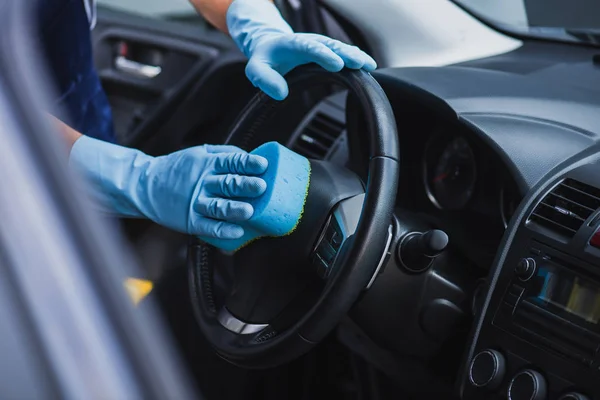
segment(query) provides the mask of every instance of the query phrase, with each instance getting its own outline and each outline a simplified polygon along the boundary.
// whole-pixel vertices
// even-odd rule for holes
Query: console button
[[[339,248],[343,241],[343,235],[338,232],[334,230],[331,237],[330,241],[332,245],[335,249],[339,249]]]
[[[564,395],[559,398],[559,400],[589,400],[589,397],[581,394],[579,393],[572,392]]]
[[[508,305],[513,308],[516,307],[516,306],[522,295],[524,291],[524,288],[516,284],[512,284],[509,288],[504,298],[504,303]]]
[[[523,294],[524,290],[524,288],[518,285],[514,284],[512,284],[509,288],[509,294],[515,295],[515,296],[519,297]]]
[[[524,370],[516,375],[511,381],[508,390],[508,400],[543,400],[547,399],[547,384],[545,378],[539,372],[531,370]]]
[[[504,301],[504,303],[510,307],[515,308],[520,298],[519,296],[514,295],[510,293],[509,293],[505,296]]]
[[[469,377],[471,384],[477,387],[493,389],[497,388],[502,382],[504,378],[506,367],[505,358],[501,353],[495,350],[488,349],[480,352],[472,360],[469,372]]]
[[[521,259],[515,268],[515,273],[520,280],[525,281],[529,280],[533,276],[535,272],[536,267],[536,263],[534,259],[529,257]]]

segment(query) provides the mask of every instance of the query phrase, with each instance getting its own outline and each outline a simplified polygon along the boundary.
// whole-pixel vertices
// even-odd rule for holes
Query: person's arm
[[[265,172],[268,162],[262,157],[249,154],[237,147],[224,145],[220,146],[205,145],[189,148],[165,156],[153,157],[137,150],[102,141],[83,135],[56,118],[49,115],[69,147],[69,166],[86,179],[88,194],[101,211],[118,217],[147,218],[159,224],[180,232],[207,238],[237,239],[243,236],[244,230],[238,223],[250,219],[254,211],[252,205],[238,199],[259,197],[266,189],[266,182],[258,176]]]
[[[371,57],[359,49],[322,35],[306,33],[295,33],[282,16],[271,0],[190,0],[196,9],[210,22],[221,30],[230,34],[237,46],[249,59],[245,74],[254,85],[276,100],[286,99],[289,90],[284,77],[288,72],[301,65],[315,63],[331,72],[338,72],[345,67],[353,69],[362,69],[369,71],[376,69],[377,64]]]
[[[77,131],[66,124],[57,118],[52,115],[48,114],[48,115],[60,133],[67,145],[69,152],[74,144],[74,143],[83,135]]]
[[[198,13],[202,15],[205,19],[218,29],[225,33],[228,33],[226,18],[227,11],[229,7],[234,0],[190,0],[190,2],[194,7]],[[273,0],[259,0],[262,1],[268,1],[273,2]]]

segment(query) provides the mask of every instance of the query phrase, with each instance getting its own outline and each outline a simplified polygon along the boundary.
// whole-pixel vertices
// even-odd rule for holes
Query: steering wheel
[[[193,307],[200,330],[219,355],[233,364],[248,368],[269,368],[289,362],[305,353],[325,337],[347,313],[363,291],[369,287],[386,258],[392,237],[392,217],[399,176],[399,148],[395,118],[387,97],[373,77],[364,71],[343,70],[339,73],[330,73],[315,65],[300,67],[286,76],[291,90],[301,91],[308,86],[333,83],[345,86],[358,102],[365,116],[369,146],[368,178],[365,186],[360,178],[351,171],[328,162],[311,160],[311,179],[303,216],[296,230],[286,237],[260,239],[229,256],[194,238],[190,242],[188,250],[189,283]],[[227,142],[249,151],[266,142],[275,139],[261,133],[261,128],[282,105],[261,92],[254,96],[242,112],[229,134]],[[227,270],[233,271],[231,282],[225,284],[229,289],[224,296],[216,289],[219,273]]]

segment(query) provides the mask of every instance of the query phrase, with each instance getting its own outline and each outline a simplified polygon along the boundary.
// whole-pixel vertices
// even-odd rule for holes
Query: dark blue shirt
[[[83,0],[39,0],[39,35],[42,51],[54,81],[54,85],[58,92],[57,103],[69,115],[69,124],[78,131],[86,135],[111,142],[115,142],[115,137],[110,106],[94,66],[91,40],[90,27]]]

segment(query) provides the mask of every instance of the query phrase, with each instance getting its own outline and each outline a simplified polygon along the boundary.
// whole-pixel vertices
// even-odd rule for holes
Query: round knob
[[[526,281],[530,279],[533,275],[535,271],[536,265],[536,261],[532,258],[524,258],[520,260],[515,269],[515,273],[522,281]]]
[[[423,250],[423,255],[431,258],[436,257],[444,251],[448,244],[449,240],[448,235],[444,231],[438,230],[431,230],[419,236],[419,240]]]
[[[484,387],[494,389],[498,387],[504,378],[505,372],[505,358],[501,353],[495,350],[487,349],[477,354],[472,360],[469,372],[469,377],[471,384],[477,387]]]
[[[589,400],[589,397],[579,393],[573,392],[569,393],[568,393],[560,397],[559,400]]]
[[[440,230],[431,230],[424,233],[411,233],[405,236],[398,247],[397,253],[402,265],[411,272],[418,273],[423,272],[429,268],[435,258],[441,254],[447,246],[449,240],[447,234]]]
[[[545,400],[547,397],[547,386],[545,378],[537,371],[529,370],[524,370],[516,375],[509,384],[508,393],[508,400]]]

